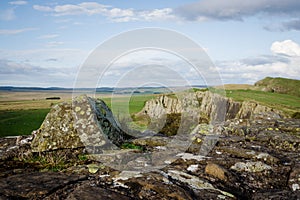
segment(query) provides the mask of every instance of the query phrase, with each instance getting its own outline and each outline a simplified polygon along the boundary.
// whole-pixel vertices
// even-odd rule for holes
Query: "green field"
[[[6,136],[25,135],[29,135],[34,130],[38,129],[43,121],[48,112],[49,112],[50,108],[46,109],[26,109],[26,106],[23,105],[24,110],[17,109],[13,110],[0,110],[0,137]],[[140,111],[143,107],[146,101],[154,97],[153,95],[135,95],[130,98],[129,104],[129,108],[128,108],[127,103],[128,98],[124,96],[119,96],[114,99],[114,110],[122,113],[126,109],[128,109],[130,114],[136,113]],[[103,98],[109,107],[111,107],[111,98]],[[28,104],[28,101],[24,101],[24,103]],[[36,104],[36,101],[32,102]]]
[[[236,101],[253,101],[253,100],[263,105],[265,105],[284,112],[289,115],[293,114],[295,112],[299,112],[300,110],[300,98],[296,96],[285,94],[281,94],[277,93],[267,92],[252,90],[227,90],[226,92],[226,96],[231,98]]]
[[[117,97],[112,100],[111,98],[103,98],[103,99],[108,106],[114,111],[121,112],[119,113],[123,113],[127,110],[125,109],[129,109],[129,114],[137,113],[137,112],[141,111],[144,106],[146,101],[155,97],[155,95],[134,95],[130,97],[131,98],[125,96],[123,97]],[[116,114],[118,113],[113,113]],[[113,108],[112,106],[113,104]]]
[[[35,109],[33,110],[18,110],[4,111],[0,111],[0,136],[9,136],[22,135],[26,135],[31,134],[32,131],[38,129],[40,126],[45,117],[49,111],[49,109]]]

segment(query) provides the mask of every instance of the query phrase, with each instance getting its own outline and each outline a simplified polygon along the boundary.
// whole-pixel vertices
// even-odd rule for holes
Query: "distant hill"
[[[260,88],[263,91],[273,92],[276,93],[287,94],[300,97],[300,80],[289,79],[285,78],[277,78],[267,77],[259,81],[254,84],[255,86]]]

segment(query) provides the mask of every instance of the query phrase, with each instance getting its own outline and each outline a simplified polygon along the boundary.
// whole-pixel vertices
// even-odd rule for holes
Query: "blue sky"
[[[252,83],[266,76],[279,76],[300,79],[300,1],[296,0],[197,0],[142,1],[138,0],[119,1],[121,0],[101,1],[10,1],[1,0],[0,5],[0,85],[51,87],[49,86],[72,87],[76,79],[77,71],[93,49],[103,42],[117,34],[135,29],[154,27],[173,30],[185,35],[199,44],[206,51],[219,73],[224,83]],[[168,66],[179,66],[181,61],[161,53],[146,51],[121,59],[117,62],[118,66],[133,66],[132,62],[148,63],[145,59],[151,60],[168,57]],[[107,82],[102,86],[113,86],[112,82]],[[145,80],[147,77],[138,77]],[[197,81],[192,83],[202,83]]]

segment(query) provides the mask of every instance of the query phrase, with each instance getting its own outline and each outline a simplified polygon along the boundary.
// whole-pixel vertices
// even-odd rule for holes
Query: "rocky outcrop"
[[[71,104],[67,103],[59,104],[53,108],[36,134],[34,138],[27,136],[0,138],[0,199],[143,199],[273,199],[300,199],[300,119],[282,119],[273,111],[268,108],[252,103],[239,103],[215,94],[205,92],[186,95],[180,100],[168,100],[171,96],[159,98],[156,105],[159,113],[180,111],[182,116],[190,111],[197,118],[206,116],[218,122],[224,114],[226,121],[214,124],[199,124],[184,141],[179,135],[167,137],[149,131],[141,138],[127,141],[131,137],[122,131],[113,117],[111,112],[104,103],[85,96],[78,97]],[[104,147],[110,140],[116,147],[126,140],[126,146],[133,149],[118,149],[106,150],[112,153],[96,154],[101,158],[97,159],[86,152],[77,150],[88,144],[95,146]],[[211,147],[205,155],[201,153],[207,146]],[[127,166],[130,170],[118,168],[119,165]],[[226,110],[219,110],[218,105]]]
[[[202,124],[199,131],[192,137],[193,143],[187,151],[178,153],[173,160],[160,158],[162,162],[168,163],[165,167],[146,172],[142,170],[130,171],[121,171],[96,161],[90,160],[82,155],[70,164],[70,159],[64,157],[65,166],[57,172],[45,169],[50,163],[40,163],[50,154],[42,154],[39,160],[39,153],[33,153],[32,157],[21,147],[28,145],[26,137],[19,138],[0,138],[0,199],[125,199],[239,199],[283,199],[292,200],[300,199],[300,120],[294,119],[268,119],[237,119],[227,120],[219,131],[219,139],[211,151],[205,156],[199,155],[199,149],[205,145],[205,137],[210,134],[215,134],[215,132],[209,132],[208,129],[216,130],[215,126]],[[134,144],[146,147],[144,152],[163,152],[172,137],[147,136],[133,141]],[[3,154],[16,151],[15,157],[8,157]],[[55,156],[48,160],[62,159]],[[138,160],[140,164],[143,160]]]
[[[39,129],[33,133],[35,135],[33,140],[31,146],[33,152],[40,152],[59,149],[72,148],[79,148],[88,147],[110,149],[121,145],[125,140],[133,138],[133,137],[123,132],[115,120],[111,111],[102,100],[96,100],[84,95],[76,98],[70,103],[66,102],[53,106]]]
[[[186,113],[191,118],[198,121],[199,123],[204,122],[216,123],[225,121],[229,119],[239,118],[242,119],[249,119],[253,118],[258,115],[263,115],[278,118],[283,114],[279,111],[259,104],[255,102],[251,102],[247,101],[243,102],[236,102],[231,99],[209,91],[203,92],[200,91],[195,93],[189,93],[182,95],[175,96],[167,95],[163,95],[155,99],[147,101],[142,111],[136,115],[145,115],[149,116],[152,120],[159,119],[163,119],[167,114],[176,113]]]

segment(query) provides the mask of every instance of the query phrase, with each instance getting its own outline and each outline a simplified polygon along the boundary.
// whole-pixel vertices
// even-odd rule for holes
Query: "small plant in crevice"
[[[26,163],[35,164],[42,171],[52,171],[57,172],[78,164],[82,164],[88,160],[88,157],[80,152],[83,151],[79,149],[72,152],[68,149],[62,149],[58,150],[43,152],[34,152],[27,155],[27,156],[20,157],[17,159]]]
[[[172,114],[167,114],[165,123],[163,127],[163,128],[158,132],[167,136],[171,136],[176,135],[180,126],[181,122],[181,114],[179,113],[170,113]]]
[[[297,112],[293,113],[291,117],[295,119],[300,119],[300,112]]]
[[[121,146],[122,149],[134,149],[143,151],[145,149],[141,146],[132,144],[133,143],[123,143]]]

